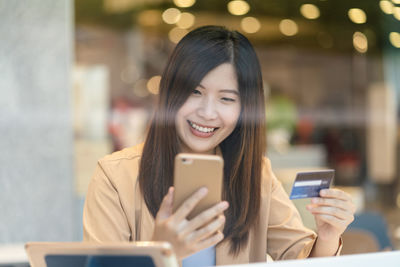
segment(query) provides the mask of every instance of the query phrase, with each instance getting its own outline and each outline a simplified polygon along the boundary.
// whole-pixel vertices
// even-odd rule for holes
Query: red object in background
[[[299,120],[297,124],[297,138],[296,143],[299,144],[311,144],[313,140],[312,139],[313,132],[314,130],[314,126],[313,122],[309,119],[305,118],[303,118]]]

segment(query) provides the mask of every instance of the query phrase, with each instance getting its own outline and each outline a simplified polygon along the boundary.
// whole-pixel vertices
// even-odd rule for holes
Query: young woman
[[[275,260],[303,258],[311,256],[330,256],[338,254],[340,249],[340,236],[353,219],[354,207],[349,196],[340,190],[332,189],[321,191],[321,197],[313,199],[308,207],[315,217],[318,235],[303,226],[300,216],[272,172],[269,160],[265,156],[265,109],[260,66],[254,48],[242,34],[217,26],[205,26],[188,33],[177,45],[169,59],[161,80],[159,101],[144,144],[114,153],[100,160],[88,190],[84,212],[84,240],[97,242],[149,240],[170,242],[184,265],[202,264],[207,265],[266,261],[266,252]],[[223,201],[190,220],[185,217],[208,192],[204,187],[191,196],[176,212],[172,212],[173,190],[173,164],[175,155],[180,152],[219,154],[225,159]]]

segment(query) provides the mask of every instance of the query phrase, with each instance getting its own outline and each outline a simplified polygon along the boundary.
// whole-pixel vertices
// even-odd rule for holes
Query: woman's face
[[[227,137],[231,134],[235,127],[240,114],[241,106],[237,79],[233,65],[228,63],[224,63],[209,72],[202,80],[179,110],[176,117],[176,127],[178,135],[182,143],[182,152],[193,153],[206,153],[210,154],[214,153],[214,149]]]

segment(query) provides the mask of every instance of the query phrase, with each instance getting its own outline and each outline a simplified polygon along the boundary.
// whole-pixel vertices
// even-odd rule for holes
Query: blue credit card
[[[290,196],[290,199],[297,199],[306,198],[319,197],[320,190],[329,188],[331,184],[334,177],[334,170],[321,170],[323,171],[302,172],[298,173],[294,182]]]

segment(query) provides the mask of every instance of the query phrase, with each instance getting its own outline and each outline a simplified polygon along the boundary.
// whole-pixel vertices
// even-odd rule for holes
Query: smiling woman
[[[152,215],[156,216],[164,196],[172,184],[174,156],[180,152],[213,153],[219,146],[225,162],[224,199],[231,203],[224,231],[226,237],[234,237],[231,250],[237,252],[248,237],[248,231],[255,222],[259,214],[262,159],[265,150],[264,113],[264,99],[260,66],[254,50],[247,38],[235,31],[229,31],[222,27],[212,26],[205,26],[191,32],[180,41],[172,53],[162,76],[159,103],[144,146],[140,164],[139,183],[147,205]]]
[[[216,147],[233,132],[240,114],[240,99],[235,70],[232,64],[226,63],[217,67],[208,73],[179,110],[176,117],[176,126],[178,135],[182,143],[182,151],[190,153],[214,153]],[[223,89],[225,88],[233,88],[231,89]]]
[[[339,253],[340,236],[353,218],[354,209],[349,196],[339,190],[328,190],[309,206],[309,210],[315,217],[318,228],[318,241],[316,234],[303,226],[299,214],[272,172],[269,160],[265,156],[265,110],[260,65],[252,45],[241,33],[216,26],[204,26],[190,32],[177,44],[168,61],[160,82],[159,100],[144,145],[128,148],[101,159],[88,191],[84,213],[84,240],[97,242],[149,240],[170,242],[184,266],[208,266],[216,264],[243,263],[265,261],[267,253],[277,260],[303,258],[310,256],[330,256]],[[207,189],[202,188],[193,194],[173,213],[172,206],[174,193],[173,182],[173,165],[175,156],[181,152],[219,154],[224,160],[222,201],[191,219],[186,218],[197,204],[207,193]]]

